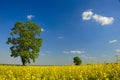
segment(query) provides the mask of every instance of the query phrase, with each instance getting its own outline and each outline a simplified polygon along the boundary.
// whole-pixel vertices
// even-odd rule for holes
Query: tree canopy
[[[35,62],[35,60],[38,56],[39,55],[38,53],[40,52],[40,48],[42,44],[42,40],[43,41],[41,37],[40,36],[40,35],[42,31],[41,32],[41,27],[35,23],[31,22],[24,22],[26,23],[20,22],[16,22],[10,33],[10,36],[7,41],[7,44],[12,44],[11,48],[10,46],[11,53],[11,57],[16,57],[20,56],[22,63],[24,66],[26,63],[30,63],[32,59],[33,62]]]
[[[73,58],[73,61],[75,65],[80,65],[82,62],[82,60],[77,56]]]

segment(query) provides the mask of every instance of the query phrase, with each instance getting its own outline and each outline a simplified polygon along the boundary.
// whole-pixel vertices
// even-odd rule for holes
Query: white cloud
[[[31,19],[35,17],[32,15],[27,15],[27,19],[29,20],[33,20]]]
[[[114,22],[114,18],[112,17],[107,17],[96,14],[92,16],[93,20],[94,20],[102,25],[109,25],[113,23]]]
[[[75,54],[80,54],[85,53],[85,51],[75,50],[71,50],[70,53]]]
[[[51,53],[51,51],[47,51],[44,53],[49,54]]]
[[[62,51],[64,52],[62,53],[69,54],[69,51]]]
[[[93,12],[90,10],[86,10],[88,11],[83,12],[82,16],[83,20],[90,20],[92,18]]]
[[[63,39],[65,37],[61,36],[56,37],[59,39]]]
[[[97,58],[95,57],[94,57],[86,55],[81,55],[82,58],[89,60],[95,60]]]
[[[102,26],[107,25],[113,24],[114,20],[114,18],[112,17],[108,17],[99,15],[93,12],[91,11],[93,10],[89,10],[82,13],[82,19],[85,20],[93,20],[101,24]]]
[[[112,43],[110,44],[115,43],[118,41],[116,40],[110,40],[109,43]]]
[[[45,56],[47,54],[40,54],[41,56]]]
[[[77,50],[72,50],[68,51],[63,51],[63,53],[68,54],[81,54],[85,53],[85,51]]]
[[[120,49],[116,49],[115,51],[116,53],[120,53]]]
[[[45,52],[40,54],[41,56],[45,56],[46,55],[51,54],[51,51],[45,51]]]
[[[41,30],[42,32],[45,31],[42,27]]]
[[[120,57],[120,49],[117,49],[115,50],[116,54],[114,55],[119,55]]]

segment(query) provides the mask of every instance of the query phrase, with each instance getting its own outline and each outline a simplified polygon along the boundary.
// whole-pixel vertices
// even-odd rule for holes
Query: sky
[[[40,48],[39,57],[37,58],[35,63],[31,63],[31,64],[36,65],[62,65],[66,64],[69,65],[73,64],[73,57],[78,56],[80,57],[83,63],[83,64],[92,63],[114,62],[116,62],[116,55],[120,55],[120,4],[120,0],[0,0],[0,53],[0,63],[9,64],[21,64],[21,61],[19,57],[16,58],[10,57],[11,52],[10,51],[10,45],[6,45],[7,38],[11,36],[10,35],[11,30],[16,22],[20,21],[24,22],[29,21],[37,23],[41,27],[42,31],[41,36],[43,39],[42,47]]]

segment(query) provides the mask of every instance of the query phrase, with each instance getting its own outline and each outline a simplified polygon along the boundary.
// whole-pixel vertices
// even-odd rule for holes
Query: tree
[[[40,50],[40,48],[42,44],[42,37],[41,39],[40,35],[42,31],[41,32],[41,27],[36,24],[32,22],[25,22],[27,23],[20,22],[16,22],[10,33],[11,37],[8,38],[7,43],[8,44],[12,44],[11,48],[10,46],[11,53],[11,57],[18,57],[18,55],[21,59],[22,64],[25,65],[28,63],[30,63],[31,59],[34,63],[35,61],[35,60],[38,56],[40,54],[38,54]]]
[[[80,65],[82,62],[82,60],[77,56],[73,58],[73,61],[75,65]]]

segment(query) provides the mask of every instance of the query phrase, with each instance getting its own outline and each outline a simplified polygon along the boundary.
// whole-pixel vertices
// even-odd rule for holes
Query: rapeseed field
[[[94,65],[89,65],[73,66],[5,66],[1,65],[0,68],[0,80],[120,80],[120,64],[109,64],[105,65],[101,64],[98,64]]]

